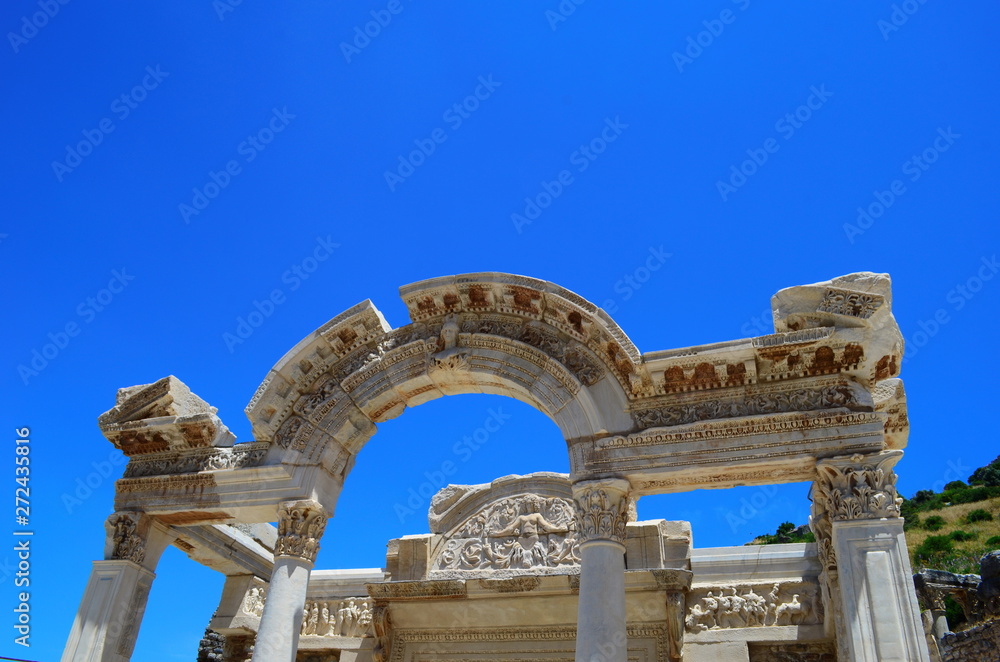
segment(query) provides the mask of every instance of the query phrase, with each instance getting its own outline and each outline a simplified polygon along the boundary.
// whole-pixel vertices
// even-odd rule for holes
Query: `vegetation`
[[[979,573],[979,560],[985,553],[1000,548],[1000,456],[988,465],[975,470],[966,481],[956,480],[946,484],[942,492],[937,493],[932,490],[919,490],[909,499],[904,499],[901,506],[907,544],[914,569],[932,568],[960,574]],[[748,544],[765,544],[814,542],[815,538],[807,527],[796,527],[792,522],[784,522],[771,534],[761,535]]]

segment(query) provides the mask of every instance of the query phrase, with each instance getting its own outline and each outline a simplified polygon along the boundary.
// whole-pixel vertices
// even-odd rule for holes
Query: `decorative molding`
[[[638,428],[668,427],[710,420],[780,413],[856,407],[858,403],[854,390],[845,382],[817,388],[802,388],[790,390],[775,390],[751,392],[728,398],[715,397],[679,405],[671,405],[637,411],[633,413]]]
[[[426,581],[387,582],[375,584],[367,584],[366,587],[370,595],[377,600],[400,599],[411,599],[433,597],[467,597],[467,591],[466,580],[430,580]]]
[[[871,455],[856,455],[826,459],[817,462],[818,477],[816,481],[820,497],[824,502],[823,506],[833,521],[888,518],[899,518],[902,499],[898,497],[895,485],[897,477],[891,467],[902,457],[902,451],[891,450]]]
[[[711,587],[699,587],[691,590],[686,598],[688,607],[685,622],[687,631],[695,633],[707,630],[796,625],[814,625],[823,623],[823,613],[818,584],[807,582],[745,585],[730,585]]]
[[[145,514],[138,512],[117,512],[110,516],[107,522],[111,545],[111,550],[108,556],[109,560],[123,560],[132,562],[138,565],[142,564],[145,558],[145,537],[139,533],[140,523]]]
[[[481,589],[503,593],[514,593],[529,592],[538,588],[541,584],[541,578],[536,576],[523,576],[506,579],[480,579],[478,582]]]
[[[580,560],[573,505],[569,500],[555,497],[548,498],[534,494],[522,494],[493,502],[472,515],[448,537],[431,563],[432,571],[462,571],[495,570],[523,571],[570,566],[578,566]]]
[[[204,471],[229,470],[259,466],[264,463],[270,443],[266,442],[252,442],[225,449],[193,449],[189,451],[176,451],[138,456],[131,459],[124,473],[124,479],[196,473]]]
[[[373,637],[373,600],[366,596],[339,600],[307,601],[303,609],[303,617],[300,634],[308,636],[335,637]]]
[[[278,537],[274,557],[286,556],[297,558],[313,564],[319,549],[319,542],[326,526],[327,515],[320,503],[310,500],[281,503],[278,512]]]
[[[884,304],[885,299],[880,295],[833,288],[828,288],[822,300],[817,308],[817,312],[823,312],[856,317],[862,319],[868,319]]]
[[[375,642],[372,653],[372,658],[373,662],[389,662],[392,651],[392,634],[393,626],[389,606],[382,604],[374,604],[372,617],[373,621],[372,626],[375,638]]]
[[[582,545],[598,541],[610,541],[624,546],[626,537],[626,526],[629,521],[634,520],[632,503],[628,494],[629,482],[623,479],[607,479],[574,483],[572,487],[576,508],[576,517]]]

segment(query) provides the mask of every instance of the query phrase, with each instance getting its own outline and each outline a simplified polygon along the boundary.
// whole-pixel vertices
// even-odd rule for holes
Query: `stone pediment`
[[[469,486],[449,486],[438,493],[432,501],[429,517],[432,532],[441,536],[433,552],[429,569],[430,577],[464,577],[530,574],[570,574],[579,572],[579,543],[570,481],[565,474],[538,473],[522,476],[506,476],[488,484]]]

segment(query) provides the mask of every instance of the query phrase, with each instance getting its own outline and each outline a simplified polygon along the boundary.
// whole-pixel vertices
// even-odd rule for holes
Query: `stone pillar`
[[[328,516],[320,503],[310,500],[283,502],[279,507],[278,536],[273,569],[252,657],[253,662],[294,662],[296,654],[310,572],[313,566]]]
[[[575,661],[580,662],[627,662],[627,643],[625,585],[625,550],[626,528],[630,513],[629,483],[622,479],[604,479],[579,482],[573,485],[577,524],[581,541],[581,572]]]
[[[857,662],[929,662],[906,546],[895,485],[896,476],[891,467],[902,457],[902,451],[892,450],[869,455],[844,456],[821,460],[817,464],[818,477],[813,486],[813,529],[818,542],[825,575],[824,600],[834,623],[839,659]]]
[[[91,575],[69,636],[61,662],[127,662],[132,654],[153,580],[155,567],[162,553],[175,537],[169,529],[144,513],[128,511],[115,513],[106,520],[105,560],[94,562]]]

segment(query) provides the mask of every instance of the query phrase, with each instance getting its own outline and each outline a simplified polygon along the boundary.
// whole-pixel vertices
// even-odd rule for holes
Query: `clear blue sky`
[[[112,509],[113,481],[96,478],[94,465],[122,460],[96,427],[96,416],[113,406],[116,389],[174,374],[214,406],[241,442],[252,439],[243,408],[272,364],[300,339],[345,308],[370,297],[395,327],[408,322],[396,288],[424,278],[475,271],[506,271],[554,281],[605,307],[643,352],[768,333],[770,296],[779,289],[857,271],[887,272],[894,278],[894,310],[911,350],[904,367],[912,428],[910,447],[898,467],[903,494],[961,477],[996,457],[998,274],[998,9],[994,2],[819,3],[770,5],[756,0],[673,3],[570,3],[303,2],[281,7],[254,2],[100,3],[12,0],[0,9],[4,131],[0,257],[5,297],[3,388],[9,501],[14,494],[14,428],[31,426],[32,647],[15,646],[12,628],[0,629],[0,656],[58,660]],[[428,530],[424,513],[398,516],[396,508],[448,459],[459,462],[454,482],[481,483],[504,474],[569,468],[555,424],[521,403],[496,397],[466,396],[436,400],[384,425],[359,458],[323,543],[319,568],[381,567],[388,538]],[[690,519],[697,546],[740,544],[786,520],[806,522],[806,484],[641,499],[640,518]],[[223,580],[171,548],[162,562],[133,660],[192,660]],[[452,446],[481,426],[493,408],[510,417],[474,456],[456,456]],[[0,608],[15,607],[13,536],[0,550]],[[277,288],[281,302],[249,336],[238,324]],[[96,485],[78,504],[67,500],[89,476]]]

